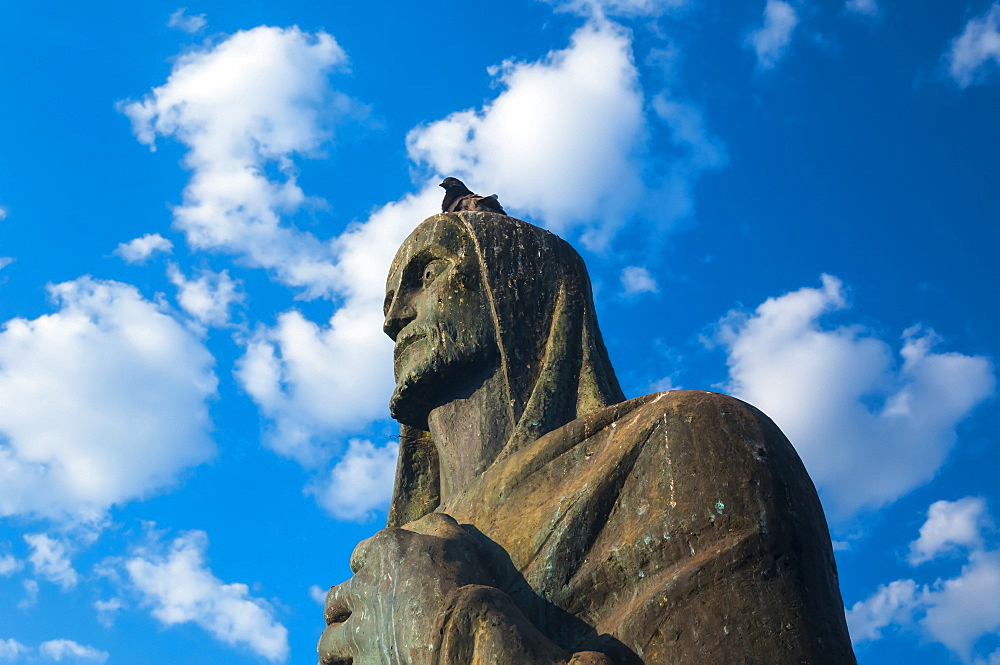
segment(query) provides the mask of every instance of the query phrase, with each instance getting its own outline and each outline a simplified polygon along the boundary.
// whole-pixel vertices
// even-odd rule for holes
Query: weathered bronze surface
[[[624,401],[597,327],[589,281],[582,260],[567,243],[540,228],[494,213],[463,212],[435,216],[422,223],[400,247],[387,283],[385,331],[394,339],[397,386],[390,408],[401,425],[401,450],[388,527],[357,547],[351,562],[354,577],[330,590],[319,651],[322,664],[638,664],[854,664],[826,522],[815,489],[791,444],[764,413],[731,397],[703,391],[672,391]]]

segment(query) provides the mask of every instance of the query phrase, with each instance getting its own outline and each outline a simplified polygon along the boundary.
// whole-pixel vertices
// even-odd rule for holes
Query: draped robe
[[[502,215],[467,213],[437,215],[424,222],[404,244],[393,267],[436,234],[465,234],[475,251],[489,305],[483,313],[495,328],[505,392],[496,397],[509,403],[510,437],[493,463],[462,489],[441,503],[438,450],[429,431],[403,424],[389,527],[402,526],[435,511],[451,515],[484,546],[499,596],[507,597],[539,632],[568,653],[599,651],[615,663],[682,664],[854,664],[827,526],[813,483],[790,443],[766,415],[735,398],[703,391],[671,391],[624,401],[597,326],[589,280],[582,260],[568,244],[547,231]],[[503,645],[477,638],[476,631],[491,631],[489,622],[469,620],[483,610],[481,593],[452,599],[441,620],[438,663],[503,662]],[[468,644],[493,644],[471,655]]]

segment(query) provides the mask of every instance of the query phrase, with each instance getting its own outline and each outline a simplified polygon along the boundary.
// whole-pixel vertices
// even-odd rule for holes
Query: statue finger
[[[352,614],[354,602],[351,590],[353,578],[339,585],[333,586],[327,594],[324,609],[325,620],[328,625],[343,622]]]

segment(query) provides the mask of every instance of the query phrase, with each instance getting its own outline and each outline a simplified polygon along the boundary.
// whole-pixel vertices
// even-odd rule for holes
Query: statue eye
[[[449,262],[443,259],[434,259],[425,265],[421,277],[421,285],[425,287],[435,280],[448,266]]]

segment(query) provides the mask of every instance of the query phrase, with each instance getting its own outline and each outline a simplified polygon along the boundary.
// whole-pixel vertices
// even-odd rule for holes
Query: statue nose
[[[386,314],[383,325],[383,331],[394,341],[401,330],[416,318],[416,313],[414,309],[407,304],[401,303],[400,298],[395,298]]]

